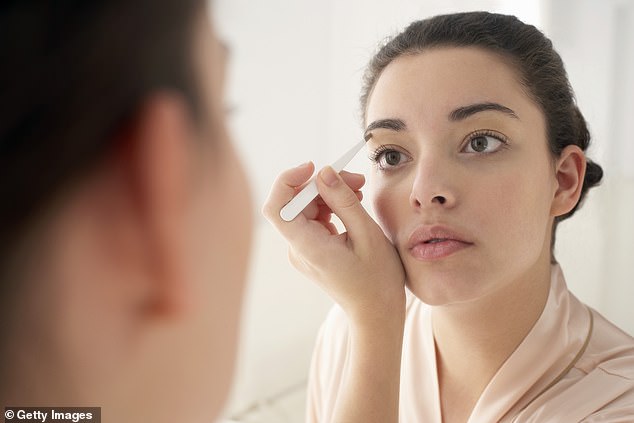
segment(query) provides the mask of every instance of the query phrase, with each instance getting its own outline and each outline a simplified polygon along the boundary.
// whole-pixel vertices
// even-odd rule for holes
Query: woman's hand
[[[286,222],[280,218],[280,209],[307,183],[315,167],[310,163],[282,173],[275,182],[263,209],[264,214],[290,243],[290,261],[301,271],[316,281],[345,311],[349,320],[349,339],[345,368],[331,422],[389,423],[398,421],[400,367],[405,311],[404,270],[398,253],[379,227],[360,204],[361,194],[360,189],[365,182],[363,175],[344,172],[339,176],[330,166],[323,169],[315,178],[320,196],[291,222]],[[339,217],[347,231],[340,234],[330,220],[333,212]]]
[[[263,208],[263,214],[280,232],[290,244],[289,257],[294,266],[319,284],[342,308],[353,322],[361,324],[370,323],[376,318],[385,319],[387,315],[404,313],[405,298],[404,283],[404,270],[397,251],[385,236],[382,230],[359,203],[362,196],[360,190],[365,182],[363,175],[344,172],[339,175],[330,167],[324,168],[317,176],[316,181],[320,196],[308,205],[306,209],[291,222],[281,220],[280,211],[308,181],[314,170],[312,162],[284,172],[278,177]],[[339,217],[347,231],[340,234],[331,220],[333,212]]]

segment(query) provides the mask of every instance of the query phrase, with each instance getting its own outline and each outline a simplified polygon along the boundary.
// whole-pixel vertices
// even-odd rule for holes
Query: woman
[[[308,422],[529,422],[634,421],[634,340],[576,299],[568,290],[553,251],[557,223],[575,213],[588,189],[600,182],[603,170],[585,156],[590,136],[574,98],[561,60],[548,39],[536,29],[510,16],[476,12],[441,16],[414,23],[382,47],[368,65],[361,100],[366,139],[373,163],[373,204],[379,224],[374,223],[358,202],[364,177],[323,169],[317,178],[320,195],[296,220],[287,223],[279,218],[279,210],[308,179],[314,167],[308,164],[285,172],[277,179],[263,212],[289,241],[293,265],[314,278],[340,305],[331,312],[320,333],[312,364],[309,387]],[[329,221],[333,212],[340,218],[348,231],[339,235]]]
[[[250,204],[245,179],[225,127],[223,100],[225,51],[209,22],[206,2],[199,0],[173,1],[46,1],[24,0],[4,3],[0,8],[0,75],[2,111],[0,115],[1,229],[2,334],[0,392],[2,406],[101,406],[103,422],[168,422],[211,421],[218,416],[227,395],[235,354],[238,322],[251,232]]]

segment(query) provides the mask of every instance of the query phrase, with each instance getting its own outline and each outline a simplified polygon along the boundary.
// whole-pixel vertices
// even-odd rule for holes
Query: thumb
[[[357,196],[352,190],[335,171],[331,166],[327,166],[319,172],[317,179],[317,185],[319,193],[322,199],[331,210],[339,217],[346,228],[349,234],[357,237],[362,236],[368,232],[368,222],[374,222],[361,204]]]

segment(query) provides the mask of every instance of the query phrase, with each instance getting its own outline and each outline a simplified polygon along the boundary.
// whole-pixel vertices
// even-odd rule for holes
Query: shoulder
[[[634,339],[591,308],[593,323],[591,338],[583,355],[560,383],[552,388],[550,395],[546,395],[548,400],[537,413],[545,421],[598,422],[627,422],[634,421]]]
[[[607,422],[634,421],[634,339],[595,310],[588,307],[593,318],[593,324],[591,337],[586,350],[571,372],[571,379],[575,381],[570,386],[568,394],[579,402],[577,410],[587,409],[587,413],[581,421],[586,422]]]
[[[594,318],[594,324],[592,338],[587,350],[577,368],[585,373],[584,379],[588,388],[593,390],[595,400],[603,403],[600,407],[586,418],[583,422],[611,422],[634,421],[634,339],[594,310],[591,310]]]
[[[583,356],[579,361],[576,367],[588,375],[596,370],[616,378],[623,379],[634,385],[634,338],[629,335],[606,319],[601,314],[594,310],[590,309],[593,316],[593,328],[590,342]]]
[[[574,364],[560,381],[538,396],[536,400],[519,415],[521,422],[584,422],[588,423],[599,422],[634,422],[634,338],[603,317],[600,313],[586,306],[570,294],[568,306],[579,311],[574,316],[589,316],[588,326],[583,325],[584,329],[574,336],[583,340],[589,334],[587,345],[582,349],[578,358],[570,357]]]

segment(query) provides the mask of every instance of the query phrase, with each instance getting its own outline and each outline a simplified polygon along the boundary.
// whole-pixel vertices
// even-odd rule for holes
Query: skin
[[[433,306],[434,331],[440,365],[441,400],[444,421],[465,421],[481,392],[502,363],[525,336],[539,316],[547,298],[550,279],[550,236],[553,218],[576,203],[585,165],[582,152],[571,146],[555,161],[548,151],[544,116],[539,108],[525,92],[513,68],[497,55],[473,48],[447,48],[399,58],[387,67],[374,88],[367,111],[367,122],[396,117],[407,125],[403,130],[377,129],[372,132],[369,149],[385,145],[397,152],[394,166],[376,166],[373,173],[374,191],[373,203],[381,226],[398,251],[407,274],[407,285],[421,300]],[[409,250],[408,239],[414,228],[423,225],[443,224],[458,233],[471,244],[447,257],[428,261],[417,259]],[[481,111],[459,120],[449,119],[452,110],[478,103],[496,103],[512,110],[514,114],[493,110]],[[469,136],[486,130],[488,146],[483,152],[475,152]]]
[[[398,420],[398,392],[401,350],[405,312],[404,271],[396,250],[360,204],[358,191],[365,182],[363,176],[343,172],[338,176],[330,166],[323,169],[317,178],[317,185],[321,198],[310,204],[297,218],[290,222],[283,221],[279,215],[281,209],[309,179],[313,171],[312,163],[286,171],[278,177],[263,208],[263,213],[290,243],[289,258],[295,266],[314,280],[346,311],[350,321],[351,341],[349,345],[349,362],[343,382],[342,395],[337,404],[333,422],[390,422]],[[339,234],[330,220],[332,212],[340,218],[348,231]]]
[[[18,333],[35,335],[15,338],[13,380],[18,381],[6,395],[6,403],[26,405],[101,405],[104,420],[138,422],[211,421],[218,416],[228,393],[236,351],[238,326],[251,237],[251,203],[245,176],[226,129],[222,100],[226,51],[217,38],[204,11],[196,21],[193,48],[203,110],[202,123],[193,120],[185,100],[177,92],[155,92],[142,103],[129,129],[117,135],[126,147],[114,151],[78,185],[68,190],[44,224],[32,235],[30,253],[25,260],[24,285],[38,288],[26,291],[17,300],[31,312],[17,318]]]
[[[458,304],[485,296],[512,280],[525,275],[549,245],[551,201],[556,185],[545,137],[545,122],[540,111],[524,93],[508,66],[488,53],[466,49],[455,51],[446,49],[397,59],[383,73],[372,94],[367,116],[369,122],[395,115],[408,126],[400,131],[375,129],[367,146],[371,149],[387,146],[398,153],[399,165],[376,169],[373,173],[374,191],[373,204],[382,228],[398,250],[408,274],[408,287],[427,304]],[[421,224],[443,224],[456,231],[473,245],[442,260],[428,261],[416,260],[408,250],[408,236]],[[495,111],[482,111],[460,121],[449,120],[449,114],[457,108],[484,102],[495,102],[513,110],[518,117]],[[491,136],[487,140],[490,144],[485,153],[475,153],[469,143],[469,133],[488,129],[508,141],[505,145]],[[437,199],[437,195],[446,198],[444,205]],[[389,207],[397,203],[402,207]]]
[[[293,169],[281,174],[263,211],[290,243],[292,263],[318,282],[341,306],[349,317],[350,343],[346,370],[334,422],[398,422],[398,387],[404,312],[404,284],[422,300],[433,306],[433,323],[439,367],[440,397],[444,422],[465,422],[486,384],[535,323],[545,303],[550,282],[550,231],[554,217],[570,211],[578,201],[585,168],[585,156],[577,146],[566,147],[559,158],[552,158],[547,149],[544,115],[523,89],[514,70],[502,57],[476,48],[439,48],[395,59],[381,74],[370,96],[366,114],[367,125],[385,119],[398,119],[405,125],[400,129],[377,128],[369,130],[368,149],[390,148],[390,162],[385,152],[372,174],[373,201],[379,228],[367,215],[353,195],[363,185],[356,175],[346,175],[330,188],[326,182],[330,170],[323,170],[318,179],[321,198],[293,222],[283,222],[276,214],[310,175],[311,167]],[[411,254],[407,240],[418,226],[440,224],[461,235],[465,247],[433,260],[422,260]],[[455,120],[448,117],[457,108],[483,103],[497,103],[514,112],[482,111]],[[470,148],[469,134],[487,129],[485,155]],[[338,215],[348,231],[338,235],[329,225],[330,211]]]

